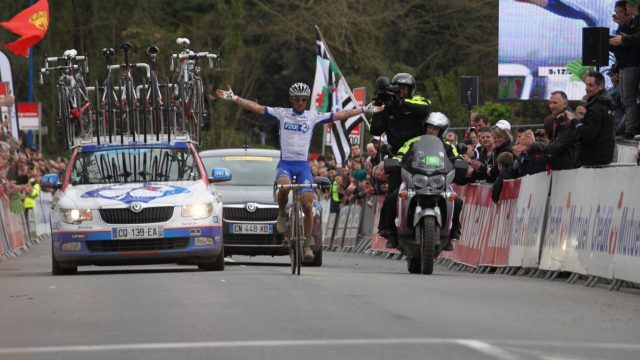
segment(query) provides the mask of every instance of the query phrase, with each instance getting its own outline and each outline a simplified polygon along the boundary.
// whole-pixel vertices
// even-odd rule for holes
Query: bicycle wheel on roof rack
[[[93,112],[92,105],[87,95],[87,91],[86,87],[83,82],[78,84],[75,92],[76,94],[76,104],[78,104],[79,118],[79,125],[78,127],[81,132],[77,135],[82,139],[91,139],[93,134],[92,117]]]
[[[192,111],[190,136],[192,136],[192,140],[199,144],[201,140],[201,129],[203,121],[204,111],[204,95],[202,82],[199,78],[195,82],[193,91],[192,92],[192,96],[193,100],[191,108]]]
[[[73,145],[72,138],[70,119],[70,107],[69,100],[67,96],[67,90],[63,87],[58,87],[58,100],[59,108],[58,114],[59,120],[61,124],[63,132],[65,144],[68,150]]]

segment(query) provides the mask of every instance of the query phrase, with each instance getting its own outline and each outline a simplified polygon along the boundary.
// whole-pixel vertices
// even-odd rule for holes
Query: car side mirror
[[[396,173],[400,171],[401,170],[401,166],[400,161],[396,160],[398,159],[389,158],[384,160],[384,169],[385,173],[389,174],[392,173]]]
[[[321,190],[325,190],[329,189],[331,185],[331,181],[326,177],[323,177],[319,176],[314,178],[314,183],[317,184],[320,189]]]
[[[223,182],[227,181],[232,180],[232,174],[230,170],[226,168],[214,168],[212,171],[212,176],[209,180],[210,182],[217,183]]]
[[[61,189],[63,185],[59,182],[59,178],[58,174],[45,174],[41,179],[40,184],[43,189]]]

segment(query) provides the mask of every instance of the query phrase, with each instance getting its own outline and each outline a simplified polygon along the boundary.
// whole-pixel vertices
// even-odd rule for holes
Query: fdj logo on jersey
[[[298,131],[305,133],[309,130],[309,125],[304,123],[300,124],[285,122],[284,124],[284,128],[285,130]]]

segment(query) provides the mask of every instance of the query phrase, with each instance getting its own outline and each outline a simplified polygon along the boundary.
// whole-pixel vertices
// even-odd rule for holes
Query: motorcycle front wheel
[[[433,272],[434,262],[436,254],[435,244],[440,238],[440,228],[434,217],[429,216],[423,218],[421,222],[420,231],[416,231],[416,236],[421,236],[420,243],[420,251],[421,261],[420,272],[423,274],[432,274]]]

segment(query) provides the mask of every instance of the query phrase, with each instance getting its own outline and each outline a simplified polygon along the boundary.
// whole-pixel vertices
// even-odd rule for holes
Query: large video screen
[[[499,0],[499,67],[498,71],[499,83],[499,100],[537,100],[548,99],[552,91],[561,90],[568,94],[569,100],[580,100],[586,94],[584,84],[579,76],[574,76],[567,70],[581,64],[582,52],[582,28],[591,26],[606,27],[610,29],[610,34],[614,34],[618,26],[612,19],[616,0]],[[601,67],[601,72],[608,67]]]

